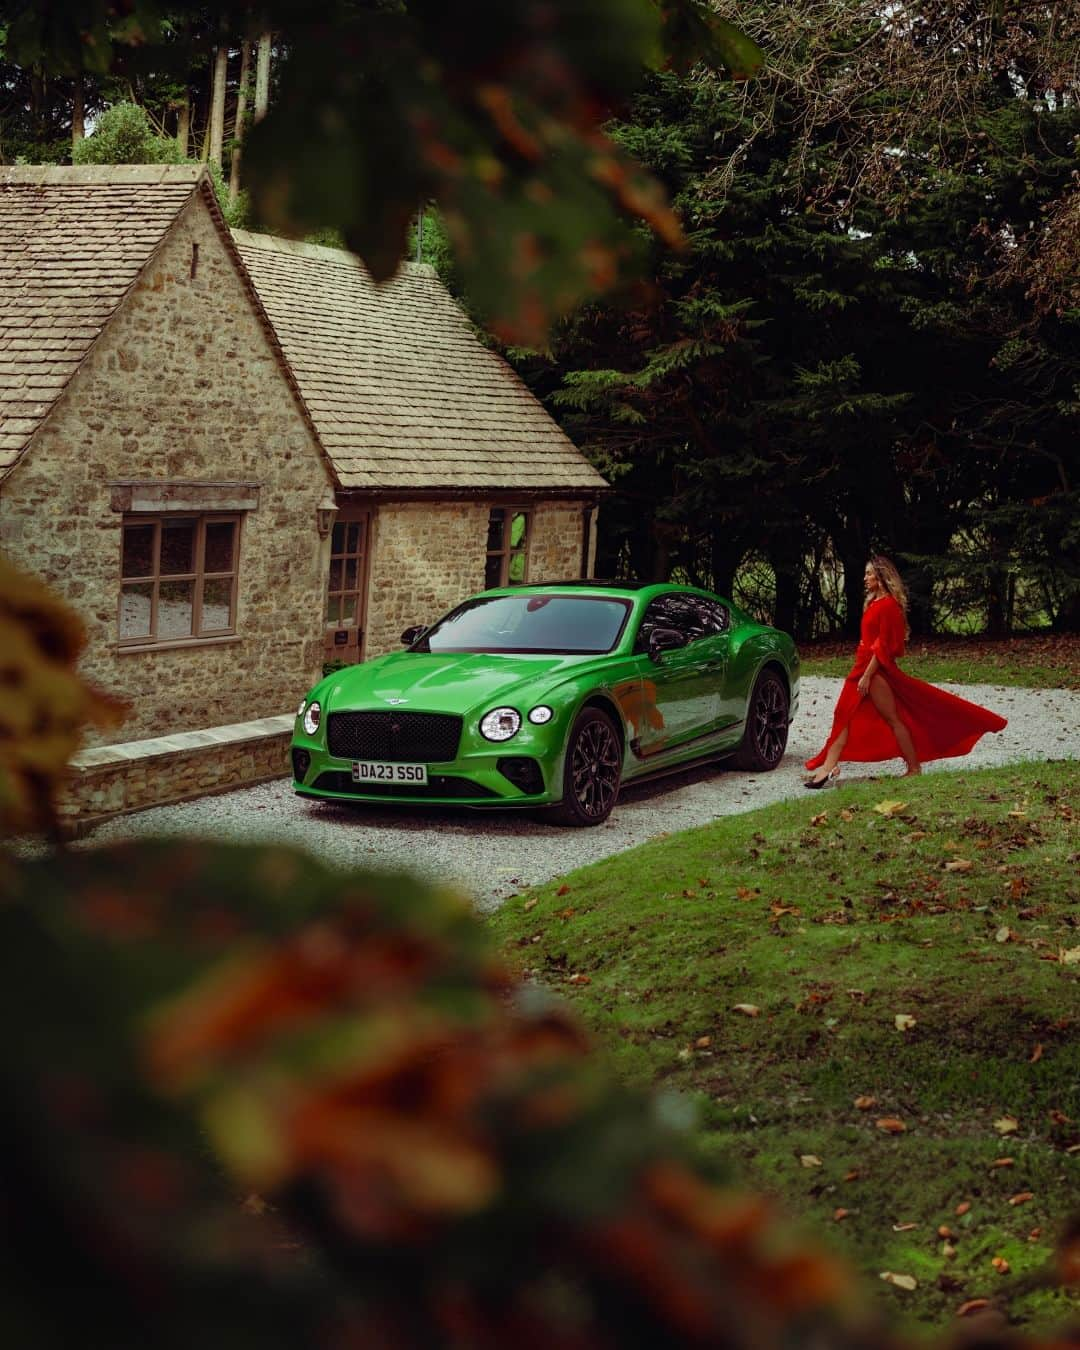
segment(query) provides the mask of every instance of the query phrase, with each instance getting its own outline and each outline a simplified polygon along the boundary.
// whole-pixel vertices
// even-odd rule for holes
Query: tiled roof
[[[406,262],[393,280],[378,288],[358,258],[340,250],[234,230],[233,236],[343,489],[580,489],[589,494],[606,485],[502,358],[484,347],[430,266]]]
[[[200,166],[0,167],[0,479],[12,466],[192,193],[201,173]]]

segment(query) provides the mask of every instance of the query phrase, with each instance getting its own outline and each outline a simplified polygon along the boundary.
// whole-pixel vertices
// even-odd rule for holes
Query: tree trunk
[[[241,45],[241,61],[233,142],[230,158],[230,171],[228,199],[230,206],[235,205],[240,191],[240,174],[241,146],[247,102],[247,86],[249,70],[250,45],[245,37]]]
[[[71,131],[73,149],[85,136],[85,92],[82,74],[75,75],[73,90],[73,100],[72,123]]]
[[[209,143],[208,159],[221,169],[224,134],[225,97],[227,77],[228,44],[220,44],[216,51],[214,64],[208,139]]]
[[[260,122],[268,110],[271,51],[271,32],[264,32],[258,37],[257,50],[256,75],[254,99],[254,122]]]
[[[182,157],[186,160],[189,156],[191,109],[190,95],[185,92],[184,101],[178,106],[176,139]]]
[[[798,557],[788,547],[774,547],[769,550],[769,559],[775,575],[776,593],[774,613],[772,621],[774,626],[792,635],[797,636],[798,606]]]

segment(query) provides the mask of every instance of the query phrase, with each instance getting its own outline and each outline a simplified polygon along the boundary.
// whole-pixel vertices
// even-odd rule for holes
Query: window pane
[[[161,546],[160,573],[164,575],[193,572],[194,568],[194,554],[195,522],[189,520],[175,521],[163,520],[161,527]]]
[[[234,565],[235,522],[216,522],[207,524],[206,530],[204,571],[209,573],[232,572]]]
[[[357,589],[358,567],[356,558],[347,560],[346,559],[344,571],[344,589],[347,591],[354,591]]]
[[[119,617],[119,638],[124,639],[150,636],[152,589],[152,582],[122,587]]]
[[[487,547],[489,551],[503,549],[505,511],[501,508],[493,508],[490,513],[489,518]]]
[[[355,594],[351,595],[347,594],[342,597],[341,602],[342,612],[340,621],[342,625],[352,625],[356,623],[356,598]]]
[[[338,624],[340,621],[341,603],[341,597],[338,595],[329,595],[327,603],[326,619],[329,624]]]
[[[333,560],[330,565],[329,578],[329,589],[331,592],[340,591],[342,588],[343,566],[342,561],[338,560]]]
[[[123,529],[122,558],[122,576],[127,577],[151,576],[153,572],[153,560],[154,524],[142,524],[140,525],[125,525]]]
[[[359,551],[360,545],[360,526],[357,522],[348,526],[347,549],[348,553],[355,553]]]
[[[513,516],[510,533],[510,548],[519,548],[523,546],[525,541],[527,518],[525,513],[518,513]]]
[[[203,588],[202,613],[201,622],[203,632],[232,628],[231,604],[232,600],[232,580],[227,578],[205,580]]]
[[[508,574],[508,584],[522,584],[525,579],[525,554],[520,552],[510,555]]]
[[[194,581],[170,582],[163,581],[159,588],[157,622],[157,638],[162,640],[192,636],[193,595]]]
[[[332,554],[339,554],[343,552],[345,543],[346,534],[344,524],[338,522],[333,525],[332,542]]]
[[[493,588],[501,585],[501,575],[502,555],[494,554],[487,557],[485,573],[485,588]]]

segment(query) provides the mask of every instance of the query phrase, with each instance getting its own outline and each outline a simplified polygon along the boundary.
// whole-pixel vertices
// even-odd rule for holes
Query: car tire
[[[563,775],[563,800],[549,809],[548,817],[553,823],[575,827],[597,826],[607,819],[617,800],[621,777],[622,751],[617,729],[611,717],[599,708],[587,707],[579,715],[574,723],[567,741]]]
[[[766,669],[757,676],[749,701],[743,739],[734,759],[735,767],[754,772],[764,772],[774,770],[782,760],[788,737],[790,698],[784,681],[776,670]]]

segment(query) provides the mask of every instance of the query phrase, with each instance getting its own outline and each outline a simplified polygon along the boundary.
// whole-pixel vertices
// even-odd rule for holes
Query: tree
[[[92,134],[73,147],[72,159],[77,164],[178,163],[183,159],[176,141],[156,134],[144,109],[132,103],[118,103],[100,115]]]

